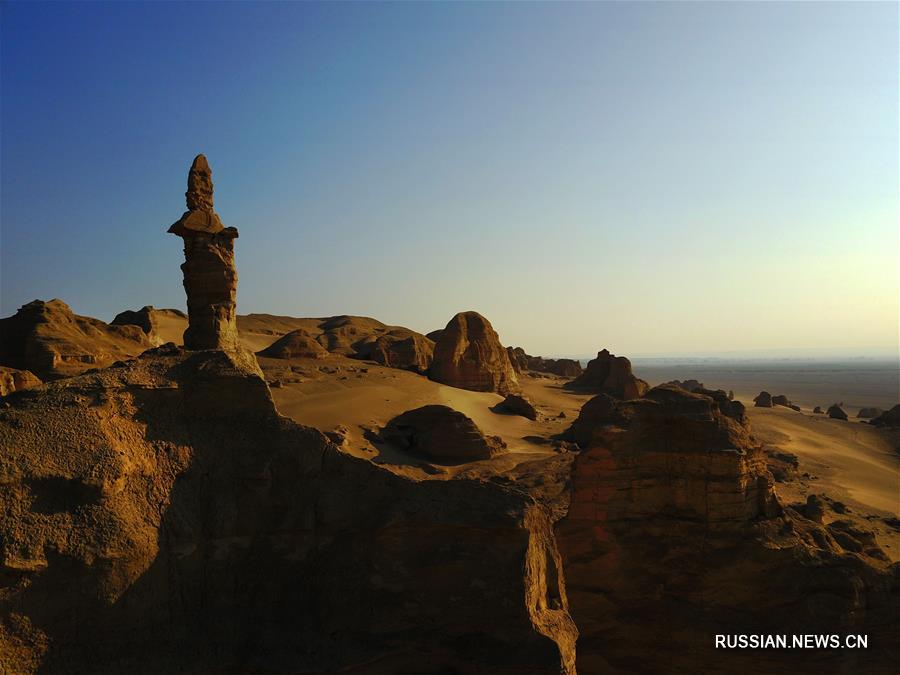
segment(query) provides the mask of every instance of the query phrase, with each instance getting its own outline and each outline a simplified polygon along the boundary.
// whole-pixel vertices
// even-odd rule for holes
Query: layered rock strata
[[[476,312],[468,311],[455,315],[440,334],[435,344],[433,360],[428,375],[431,380],[467,390],[496,392],[501,394],[514,393],[519,389],[518,380],[511,364],[506,350],[501,344],[498,336],[488,320]]]
[[[188,310],[188,327],[184,334],[184,347],[193,350],[216,349],[238,349],[238,339],[236,316],[236,293],[238,280],[234,262],[234,240],[239,236],[235,227],[224,227],[213,209],[213,187],[211,170],[204,155],[197,155],[189,172],[186,198],[188,210],[168,231],[181,237],[184,241],[185,261],[182,265]]]

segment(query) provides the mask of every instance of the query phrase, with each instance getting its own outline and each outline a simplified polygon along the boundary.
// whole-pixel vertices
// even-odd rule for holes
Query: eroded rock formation
[[[865,407],[860,409],[857,415],[857,418],[864,419],[869,419],[876,418],[883,414],[884,414],[884,410],[874,407]]]
[[[22,391],[40,386],[42,384],[41,380],[30,371],[0,366],[0,396],[5,396],[18,391]]]
[[[563,567],[546,510],[521,490],[482,481],[411,481],[341,452],[321,434],[278,415],[252,354],[218,351],[189,352],[167,344],[119,366],[51,384],[35,394],[25,392],[0,411],[0,454],[4,459],[0,495],[0,659],[14,673],[233,672],[422,672],[422,663],[435,672],[574,674],[576,629],[569,616]]]
[[[827,413],[828,417],[832,419],[836,419],[846,421],[848,417],[847,413],[837,404],[833,404],[828,408]]]
[[[287,334],[277,340],[269,347],[259,352],[260,356],[285,359],[296,358],[307,358],[320,359],[329,357],[329,353],[319,342],[316,338],[303,329],[298,329]]]
[[[30,371],[45,381],[71,376],[92,368],[106,366],[118,360],[132,357],[153,346],[152,341],[135,325],[110,325],[97,319],[76,315],[62,300],[54,299],[47,302],[36,300],[21,307],[15,315],[0,320],[0,364],[17,369]]]
[[[569,388],[597,393],[605,393],[620,399],[630,399],[642,397],[649,388],[646,382],[633,375],[631,363],[626,357],[615,357],[608,350],[604,349],[598,353],[596,358],[590,361],[582,374],[565,386]]]
[[[521,416],[531,420],[537,420],[537,411],[529,399],[519,394],[509,394],[499,403],[491,409],[496,412]]]
[[[511,363],[516,373],[523,373],[529,371],[554,374],[564,377],[576,377],[582,373],[582,367],[577,360],[564,358],[556,359],[546,359],[540,356],[530,356],[520,347],[507,347],[507,352]]]
[[[427,405],[404,413],[392,419],[381,432],[381,439],[424,459],[446,463],[459,463],[487,459],[503,450],[507,446],[500,437],[484,435],[471,418],[445,405]]]
[[[877,655],[867,651],[866,664],[875,672],[892,662],[890,631],[895,630],[898,602],[895,572],[865,532],[842,544],[836,529],[808,518],[803,509],[783,508],[776,499],[763,452],[746,425],[722,413],[713,397],[664,386],[651,390],[642,400],[622,401],[603,394],[586,403],[573,430],[584,450],[576,456],[572,476],[573,492],[568,515],[557,524],[556,531],[565,566],[571,612],[581,634],[578,645],[580,672],[739,672],[784,671],[819,672],[853,667],[854,655],[835,650],[810,663],[807,655],[781,650],[715,650],[715,634],[792,633],[868,633],[883,641]]]
[[[876,426],[892,428],[900,427],[900,403],[870,421],[869,424]]]
[[[754,399],[754,407],[773,407],[773,397],[769,392],[765,391],[761,391]]]
[[[204,155],[197,155],[189,172],[186,196],[188,210],[168,231],[181,237],[184,241],[185,262],[181,265],[187,299],[189,325],[184,334],[184,347],[193,350],[216,349],[238,349],[238,337],[236,319],[237,274],[234,263],[234,240],[239,236],[235,227],[224,227],[213,209],[213,187],[211,170]]]
[[[488,320],[476,312],[470,311],[460,313],[453,317],[439,336],[434,348],[434,357],[428,375],[432,380],[455,387],[476,391],[490,391],[502,394],[513,393],[519,390],[518,380],[511,364],[506,350],[501,344],[498,336]]]

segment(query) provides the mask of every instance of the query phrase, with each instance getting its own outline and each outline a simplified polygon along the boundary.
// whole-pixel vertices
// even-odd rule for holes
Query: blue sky
[[[2,6],[2,139],[0,169],[0,308],[4,317],[30,299],[61,297],[77,312],[109,320],[120,310],[149,304],[184,308],[180,240],[164,231],[183,212],[186,172],[195,153],[206,153],[214,171],[217,211],[225,224],[237,226],[238,311],[310,316],[361,314],[426,332],[443,326],[455,312],[475,308],[491,320],[503,340],[537,354],[589,354],[605,346],[624,355],[803,350],[897,354],[898,338],[898,8],[896,3],[432,3],[10,3]]]

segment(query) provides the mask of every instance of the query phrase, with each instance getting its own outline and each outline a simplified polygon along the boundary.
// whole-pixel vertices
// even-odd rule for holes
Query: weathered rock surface
[[[870,421],[869,424],[876,426],[893,428],[900,427],[900,403]]]
[[[238,278],[234,262],[234,240],[239,236],[236,228],[223,226],[218,216],[213,210],[213,187],[210,168],[204,155],[197,155],[189,172],[186,196],[188,211],[168,231],[183,238],[185,262],[181,266],[188,310],[188,327],[184,334],[184,346],[191,350],[220,349],[234,350],[238,348],[238,336],[236,320],[236,295]]]
[[[435,345],[434,356],[428,375],[432,380],[455,387],[476,391],[490,391],[502,394],[514,393],[519,389],[518,380],[511,364],[506,350],[501,344],[498,336],[488,320],[476,312],[461,312],[453,317],[442,332]]]
[[[543,674],[574,673],[576,628],[569,615],[563,568],[547,512],[523,491],[495,483],[463,480],[414,482],[339,451],[320,433],[278,416],[253,356],[241,351],[188,352],[167,344],[122,365],[54,383],[10,398],[11,406],[0,411],[0,513],[0,660],[13,673],[90,673],[255,672],[282,673],[371,672],[458,672]]]
[[[565,386],[576,390],[607,394],[620,399],[632,399],[641,397],[648,391],[649,387],[646,382],[633,375],[631,363],[626,357],[617,357],[611,354],[607,349],[598,352],[597,357],[590,361],[582,374]]]
[[[833,404],[828,408],[827,413],[828,417],[833,419],[846,420],[848,419],[848,416],[844,410],[837,404]]]
[[[41,386],[41,380],[30,371],[0,366],[0,396],[5,396],[18,391],[22,391]]]
[[[507,354],[516,373],[524,373],[529,371],[554,374],[564,377],[576,377],[582,373],[582,367],[577,360],[564,358],[552,359],[529,355],[520,347],[507,347]]]
[[[19,370],[29,370],[44,381],[75,375],[91,368],[106,366],[118,360],[130,358],[153,346],[152,342],[138,327],[111,325],[97,319],[75,315],[65,302],[55,299],[47,302],[36,300],[21,307],[15,315],[0,320],[0,364]]]
[[[164,342],[159,333],[160,321],[169,318],[173,318],[177,320],[187,320],[187,315],[177,309],[157,309],[152,306],[145,306],[138,310],[127,310],[117,314],[110,325],[136,325],[144,332],[155,346],[159,346]]]
[[[755,407],[773,407],[773,397],[769,392],[765,391],[761,391],[754,399],[754,403]]]
[[[381,432],[381,439],[421,458],[446,463],[459,463],[487,459],[503,450],[506,446],[500,437],[484,435],[474,422],[464,414],[444,405],[427,405],[404,413],[392,419]]]
[[[508,394],[505,399],[493,407],[492,410],[504,414],[509,414],[521,416],[531,420],[537,420],[537,411],[533,404],[525,396],[514,394]]]
[[[293,358],[310,358],[319,359],[328,357],[329,353],[314,336],[302,329],[298,329],[287,334],[276,341],[269,347],[259,353],[259,355],[274,358],[288,359]]]
[[[373,361],[385,366],[409,370],[423,374],[430,367],[435,343],[421,334],[404,327],[390,326],[371,318],[343,315],[334,317],[311,319],[296,319],[289,317],[276,317],[287,326],[299,326],[290,332],[299,334],[293,341],[302,339],[307,345],[308,357],[319,358],[332,354]],[[284,335],[267,348],[258,353],[263,356],[278,358],[302,357],[299,351],[292,356],[292,349],[285,350],[282,343],[288,336]],[[259,315],[238,316],[238,325],[241,330],[253,330],[252,325]],[[310,339],[316,341],[324,354],[308,343]],[[268,317],[270,324],[273,317]]]
[[[872,407],[866,407],[860,409],[858,413],[857,418],[864,419],[870,419],[878,417],[886,412],[880,408]]]
[[[831,530],[776,502],[764,455],[746,425],[722,414],[711,397],[663,386],[651,390],[643,399],[621,401],[603,393],[585,404],[575,428],[582,449],[573,464],[571,504],[568,515],[557,523],[556,531],[564,561],[571,612],[579,628],[579,672],[834,672],[853,667],[855,656],[838,650],[820,654],[814,663],[796,650],[716,650],[712,636],[717,634],[814,633],[868,633],[870,647],[880,635],[879,654],[867,651],[864,662],[875,672],[893,662],[891,632],[898,628],[897,566],[890,567],[863,543],[841,545]]]
[[[675,386],[683,389],[687,391],[692,392],[698,389],[704,389],[706,388],[704,384],[695,379],[688,379],[686,380],[674,380],[664,383],[666,385]]]

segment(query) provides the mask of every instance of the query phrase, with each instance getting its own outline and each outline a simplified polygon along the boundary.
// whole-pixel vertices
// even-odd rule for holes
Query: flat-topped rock
[[[633,375],[631,362],[625,357],[617,357],[604,348],[598,354],[596,358],[590,361],[582,374],[565,386],[575,390],[599,393],[605,393],[620,399],[630,399],[642,397],[649,390],[649,384]]]

